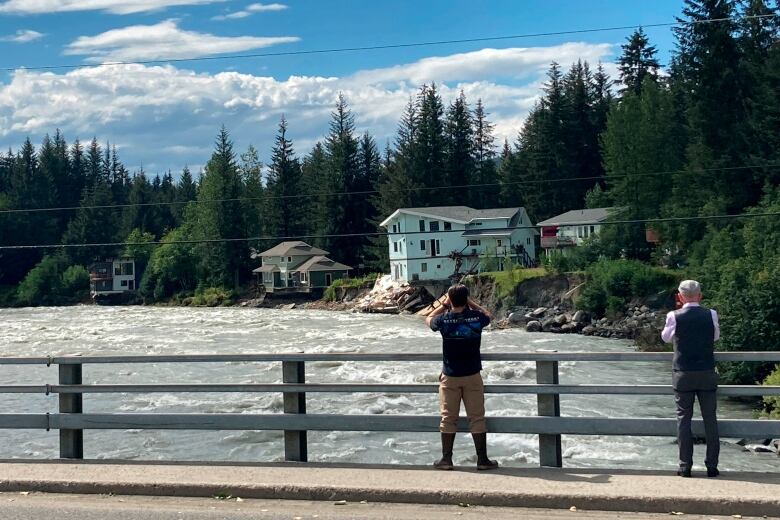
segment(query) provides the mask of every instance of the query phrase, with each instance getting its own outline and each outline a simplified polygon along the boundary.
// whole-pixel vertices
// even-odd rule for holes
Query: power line
[[[436,232],[426,231],[413,231],[400,233],[376,232],[306,235],[244,237],[238,238],[196,239],[170,241],[122,242],[89,243],[79,244],[56,244],[14,245],[0,246],[0,250],[19,250],[61,248],[122,247],[133,246],[178,245],[245,242],[256,241],[281,241],[307,239],[322,239],[347,238],[420,235],[424,234],[463,233],[471,230],[441,230]],[[533,225],[496,228],[473,229],[481,233],[497,231],[506,231],[528,229],[539,229],[545,227],[554,227],[563,228],[585,226],[594,226],[678,222],[722,220],[780,216],[780,212],[766,212],[764,213],[752,213],[699,216],[673,217],[646,219],[637,219],[583,222],[546,226]]]
[[[599,176],[575,177],[556,179],[537,179],[521,181],[470,184],[426,187],[396,188],[388,191],[394,193],[418,191],[434,191],[452,189],[487,188],[505,186],[544,184],[548,183],[555,184],[560,183],[599,180],[609,181],[614,179],[633,178],[640,178],[664,175],[675,175],[698,174],[721,171],[728,172],[734,172],[749,169],[755,169],[780,167],[780,164],[766,164],[686,170],[675,170],[639,173],[622,173]],[[102,209],[121,209],[133,207],[173,206],[193,204],[204,204],[234,202],[249,202],[263,200],[288,199],[303,199],[318,196],[327,197],[380,194],[380,190],[363,190],[359,191],[327,192],[318,192],[306,194],[252,197],[244,197],[202,200],[176,201],[160,201],[141,203],[109,204],[105,205],[53,207],[39,208],[16,208],[0,210],[0,215],[7,214],[72,211],[83,209],[93,210]]]
[[[499,41],[545,37],[595,33],[644,28],[653,28],[718,23],[732,21],[771,18],[780,16],[776,14],[716,18],[703,20],[665,22],[652,24],[619,26],[521,34],[444,40],[348,47],[287,51],[209,56],[189,58],[179,58],[127,61],[118,61],[89,65],[66,64],[29,67],[20,66],[2,68],[1,71],[10,72],[21,69],[28,70],[50,70],[95,68],[107,66],[138,65],[147,65],[173,63],[181,63],[237,59],[327,54],[410,48],[445,45]]]

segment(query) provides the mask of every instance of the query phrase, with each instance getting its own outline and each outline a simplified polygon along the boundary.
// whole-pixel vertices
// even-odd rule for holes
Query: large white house
[[[440,281],[448,279],[455,273],[457,258],[461,259],[460,273],[469,272],[480,261],[480,257],[490,256],[495,258],[498,267],[502,268],[506,257],[519,264],[528,265],[536,259],[536,232],[524,208],[508,208],[479,210],[464,206],[439,207],[398,209],[380,224],[388,230],[390,266],[392,278],[397,281]]]

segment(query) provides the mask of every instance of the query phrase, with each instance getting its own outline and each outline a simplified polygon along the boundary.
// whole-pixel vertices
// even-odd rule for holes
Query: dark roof
[[[332,260],[324,256],[316,256],[309,259],[301,265],[290,271],[294,272],[307,271],[309,272],[314,271],[347,271],[352,269],[351,267]]]
[[[393,213],[402,212],[410,213],[468,223],[474,220],[485,219],[499,219],[503,218],[510,219],[523,209],[522,207],[506,208],[500,208],[479,210],[465,206],[442,206],[438,207],[430,207],[402,208]]]
[[[619,211],[619,208],[613,208],[600,208],[577,210],[569,211],[538,223],[541,226],[552,226],[566,224],[576,224],[596,222],[600,222],[604,221],[615,212]]]
[[[276,245],[276,246],[259,254],[260,257],[279,256],[304,256],[327,255],[329,252],[312,246],[302,241],[287,241]]]

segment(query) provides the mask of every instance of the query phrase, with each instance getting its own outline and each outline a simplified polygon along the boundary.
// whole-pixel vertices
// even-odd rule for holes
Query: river
[[[284,352],[439,352],[441,340],[417,318],[318,311],[231,308],[79,307],[1,309],[0,356],[50,355],[241,353]],[[282,433],[274,432],[130,431],[85,431],[85,455],[88,459],[277,461],[282,459]],[[318,462],[429,464],[439,452],[439,435],[384,432],[309,432],[309,459]],[[87,365],[84,369],[84,383],[281,383],[281,364],[229,363],[225,364]],[[283,408],[280,394],[91,394],[84,398],[84,412],[279,413]],[[670,469],[676,468],[676,446],[670,438],[640,437],[563,436],[564,466]],[[437,363],[375,363],[331,362],[306,364],[308,382],[436,383],[440,367]],[[307,411],[358,414],[438,414],[438,397],[434,394],[394,395],[372,394],[311,394],[307,395]],[[483,352],[553,350],[562,351],[632,351],[630,342],[571,335],[530,334],[518,329],[486,331],[483,338]],[[562,415],[601,417],[674,417],[674,405],[671,396],[561,396]],[[562,383],[619,384],[668,384],[670,368],[663,363],[609,363],[563,362],[560,367]],[[57,456],[57,432],[0,430],[0,458],[52,458]],[[489,436],[491,455],[507,466],[532,466],[538,463],[537,439],[531,435],[498,434]],[[728,470],[780,471],[780,456],[746,452],[731,442],[723,442],[721,468]],[[528,383],[536,380],[533,362],[486,362],[483,375],[488,383]],[[487,395],[486,406],[490,416],[511,416],[537,413],[534,395]],[[56,369],[43,366],[0,366],[2,384],[33,384],[56,383]],[[56,412],[56,396],[0,395],[4,413]],[[721,418],[752,418],[754,413],[747,405],[724,400],[720,404]],[[470,438],[461,433],[456,442],[455,463],[471,463],[474,459]],[[699,467],[703,458],[703,446],[697,446],[696,457]]]

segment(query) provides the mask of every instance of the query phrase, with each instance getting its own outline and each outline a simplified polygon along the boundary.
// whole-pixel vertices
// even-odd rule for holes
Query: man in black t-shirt
[[[441,333],[443,341],[443,368],[440,378],[439,396],[442,419],[440,425],[442,444],[442,458],[433,464],[438,469],[453,470],[452,455],[461,401],[464,403],[477,455],[477,469],[482,470],[497,469],[498,463],[489,459],[487,455],[485,410],[484,405],[484,385],[480,372],[482,368],[481,363],[480,349],[482,329],[489,325],[491,318],[490,313],[470,299],[468,288],[464,285],[458,284],[450,287],[443,303],[427,317],[426,322],[431,329]]]

